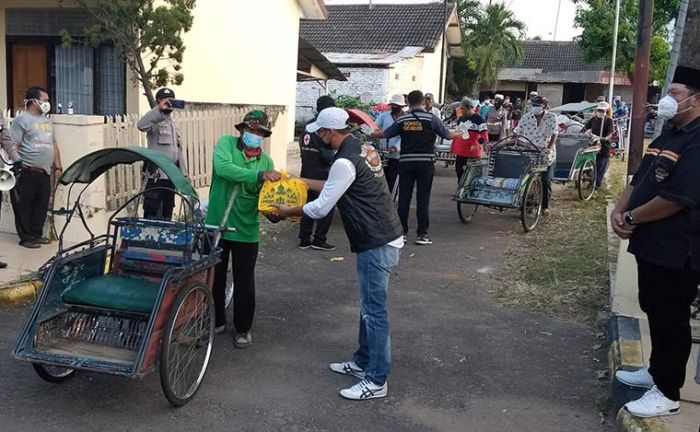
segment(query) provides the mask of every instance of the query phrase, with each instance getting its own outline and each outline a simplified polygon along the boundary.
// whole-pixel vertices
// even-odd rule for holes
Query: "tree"
[[[518,60],[522,58],[522,47],[521,42],[525,37],[526,26],[523,22],[517,19],[504,3],[491,3],[474,9],[468,21],[463,23],[464,39],[467,45],[473,52],[473,56],[477,78],[477,85],[481,87],[492,87],[497,85],[498,79],[498,73],[503,66],[506,58],[511,58]]]
[[[153,89],[171,84],[180,85],[184,79],[181,69],[185,48],[182,35],[191,29],[193,22],[192,10],[195,6],[195,0],[73,0],[81,7],[88,11],[95,20],[96,25],[86,30],[86,37],[91,44],[98,44],[106,41],[113,44],[142,87],[145,95],[151,107],[156,106]]]
[[[615,0],[573,0],[577,7],[575,25],[584,30],[578,39],[583,55],[584,60],[591,63],[609,60],[612,54],[612,50],[615,13]],[[663,80],[668,63],[670,47],[666,39],[668,35],[669,25],[678,13],[680,0],[655,0],[654,11],[654,38],[652,42],[652,54],[650,66],[650,80]],[[616,70],[631,74],[633,70],[636,48],[636,31],[639,12],[639,0],[622,0],[618,37],[618,47],[616,63]]]
[[[477,78],[475,57],[471,47],[464,46],[462,50],[466,53],[464,58],[450,58],[447,67],[446,88],[448,93],[455,99],[459,99],[463,96],[471,93],[475,87]],[[475,22],[482,7],[479,0],[457,0],[456,3],[458,16],[463,30],[466,24]],[[463,42],[466,41],[466,35],[463,34]]]

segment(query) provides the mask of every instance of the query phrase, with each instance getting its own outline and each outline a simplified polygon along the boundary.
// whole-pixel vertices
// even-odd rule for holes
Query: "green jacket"
[[[259,173],[274,169],[273,160],[266,154],[262,152],[258,158],[247,158],[242,149],[237,148],[238,138],[230,135],[224,135],[216,144],[213,157],[213,167],[212,182],[209,193],[209,200],[206,220],[206,224],[220,225],[231,193],[238,193],[228,218],[226,226],[235,228],[236,232],[225,232],[222,237],[227,240],[250,243],[259,242],[260,236],[258,205],[259,192],[262,186]]]

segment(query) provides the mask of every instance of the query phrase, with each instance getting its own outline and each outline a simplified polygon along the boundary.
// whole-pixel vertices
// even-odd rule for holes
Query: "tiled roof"
[[[322,52],[345,53],[395,53],[408,46],[415,47],[423,47],[430,52],[439,42],[446,25],[446,21],[454,7],[454,3],[448,3],[446,16],[444,2],[419,4],[376,4],[370,9],[369,5],[328,5],[329,16],[328,20],[300,20],[300,35]]]
[[[608,65],[607,60],[603,59],[594,63],[588,63],[583,60],[582,52],[576,41],[539,41],[529,40],[522,42],[523,50],[523,57],[521,61],[517,62],[511,59],[506,62],[505,68],[532,69],[540,69],[544,72],[571,71],[600,71],[605,69]]]

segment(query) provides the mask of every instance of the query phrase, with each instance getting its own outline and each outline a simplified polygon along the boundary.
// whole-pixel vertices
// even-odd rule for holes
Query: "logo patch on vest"
[[[383,169],[381,159],[378,153],[374,147],[364,143],[361,147],[361,151],[360,156],[365,162],[375,176],[379,177],[383,176]]]
[[[306,147],[307,146],[310,144],[311,138],[310,133],[309,135],[308,133],[304,135],[303,139],[303,143]]]
[[[403,130],[405,131],[418,132],[423,131],[423,125],[421,121],[415,120],[417,121],[404,121],[403,124]]]

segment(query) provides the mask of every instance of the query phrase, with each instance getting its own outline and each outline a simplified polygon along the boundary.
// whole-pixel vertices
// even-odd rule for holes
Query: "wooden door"
[[[12,107],[14,112],[24,109],[24,99],[26,91],[29,87],[36,86],[47,88],[48,81],[47,76],[47,49],[46,45],[40,44],[32,44],[16,43],[11,45],[12,55],[12,87],[11,91],[12,99]]]

